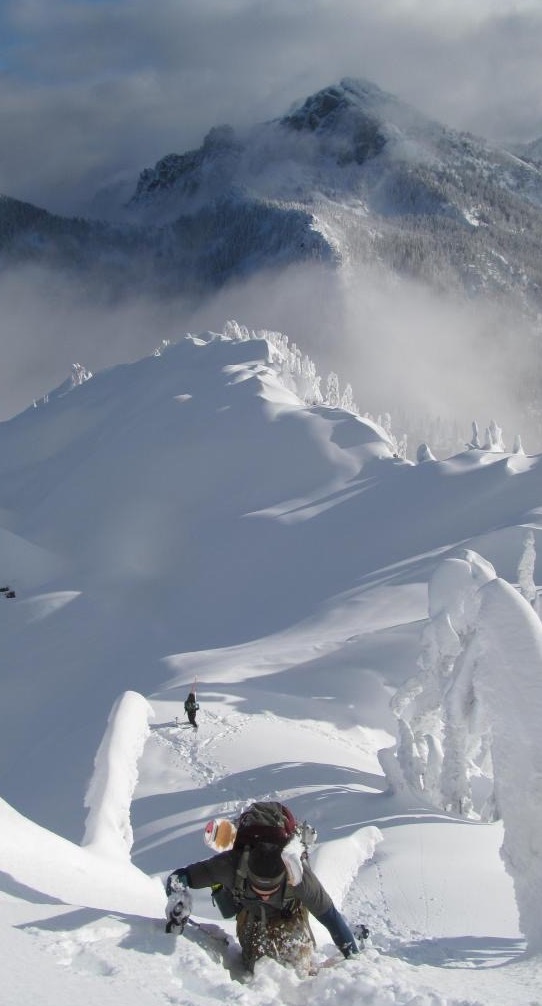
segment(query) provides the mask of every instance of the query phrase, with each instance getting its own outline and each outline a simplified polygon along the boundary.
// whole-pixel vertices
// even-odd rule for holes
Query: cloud
[[[430,418],[457,424],[461,439],[457,450],[470,438],[472,421],[477,420],[482,435],[492,418],[503,428],[506,446],[511,449],[515,434],[521,434],[526,451],[538,451],[541,431],[536,416],[529,411],[529,392],[537,366],[527,326],[506,304],[460,300],[433,291],[418,282],[398,278],[369,267],[357,267],[355,274],[300,264],[283,272],[260,275],[248,282],[231,285],[206,302],[203,307],[185,318],[191,332],[222,329],[225,319],[232,318],[252,329],[272,329],[281,331],[313,360],[324,389],[329,371],[337,372],[342,390],[350,382],[359,411],[377,417],[389,411],[396,436],[418,428]],[[409,443],[409,457],[414,457],[419,441]]]
[[[64,212],[71,212],[99,187],[124,175],[132,177],[170,151],[180,152],[198,145],[209,128],[223,122],[241,125],[281,114],[295,101],[344,76],[365,76],[449,125],[498,138],[532,138],[542,133],[542,97],[538,86],[542,47],[542,12],[538,0],[437,0],[387,0],[377,5],[371,0],[198,0],[157,0],[151,5],[145,0],[51,0],[45,5],[34,0],[15,0],[0,13],[0,121],[3,139],[0,191]]]
[[[228,122],[240,126],[282,114],[293,102],[344,76],[364,76],[448,125],[503,139],[542,136],[542,95],[538,87],[542,50],[542,10],[537,0],[419,0],[287,0],[143,0],[16,0],[0,7],[0,124],[3,140],[0,167],[0,192],[64,213],[79,212],[101,186],[127,178],[134,183],[140,170],[170,152],[194,148],[213,125]],[[352,385],[361,411],[435,410],[463,421],[468,434],[471,420],[509,422],[522,432],[515,389],[521,386],[522,365],[513,348],[521,339],[516,325],[449,304],[409,284],[400,285],[393,296],[368,273],[346,289],[337,276],[297,267],[285,275],[272,273],[222,291],[195,314],[183,300],[159,304],[139,296],[105,311],[69,281],[30,269],[5,274],[0,281],[3,321],[0,339],[3,366],[1,418],[8,417],[62,381],[75,361],[95,370],[147,354],[164,338],[178,339],[187,331],[220,330],[229,317],[251,328],[282,330],[314,359],[323,378],[331,368]]]
[[[0,279],[0,302],[2,306],[2,324],[0,328],[0,352],[2,363],[0,421],[9,418],[27,407],[63,382],[70,375],[72,363],[80,363],[93,372],[121,363],[127,363],[152,353],[164,337],[176,341],[184,335],[183,316],[187,314],[181,300],[163,301],[148,299],[135,293],[131,298],[112,304],[101,304],[99,291],[88,285],[84,276],[78,282],[61,274],[33,266],[4,271]]]
[[[103,304],[89,286],[32,266],[4,273],[0,280],[2,383],[0,421],[18,413],[64,381],[77,361],[94,372],[148,355],[165,339],[177,341],[187,333],[220,332],[229,318],[251,329],[280,331],[314,361],[324,389],[329,371],[338,373],[341,389],[351,382],[359,411],[377,417],[389,411],[396,435],[418,427],[428,416],[456,422],[465,441],[470,435],[472,421],[476,419],[482,432],[492,418],[503,427],[508,448],[517,432],[521,434],[526,451],[538,450],[539,430],[534,418],[526,413],[528,385],[537,366],[528,348],[529,334],[519,319],[505,313],[502,305],[461,303],[431,291],[416,282],[398,279],[366,267],[357,269],[355,276],[316,265],[305,264],[257,275],[251,279],[228,285],[196,308],[181,298],[160,301],[137,294],[115,304]],[[418,443],[409,443],[409,456],[414,457]]]

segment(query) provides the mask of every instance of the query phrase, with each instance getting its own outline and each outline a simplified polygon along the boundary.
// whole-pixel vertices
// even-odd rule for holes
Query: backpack
[[[184,708],[187,713],[192,711],[196,711],[199,709],[199,705],[196,701],[195,694],[191,692],[188,696],[184,704]]]
[[[204,843],[215,852],[224,852],[232,849],[241,850],[252,847],[260,841],[283,849],[294,836],[298,837],[306,853],[317,839],[317,832],[307,821],[297,822],[289,808],[277,802],[261,801],[251,805],[234,821],[224,818],[216,818],[209,821],[204,829]]]
[[[237,828],[233,848],[238,850],[250,847],[261,842],[283,848],[294,835],[298,826],[295,818],[291,811],[285,805],[272,801],[268,802],[260,801],[252,804],[241,814],[237,822]]]
[[[220,883],[212,887],[212,900],[225,918],[232,918],[239,911],[247,873],[250,849],[260,843],[275,846],[283,851],[282,856],[290,879],[296,873],[295,883],[299,883],[302,875],[302,860],[308,858],[308,847],[316,841],[316,830],[305,821],[300,825],[290,810],[285,805],[272,801],[260,801],[252,804],[233,822],[223,818],[214,819],[207,824],[204,834],[205,844],[216,852],[224,852],[233,849],[240,852],[233,890],[226,890]],[[285,848],[296,835],[299,843],[293,855],[297,862],[297,871],[290,863]]]
[[[235,903],[240,906],[247,878],[250,850],[261,843],[268,847],[275,847],[282,850],[296,833],[297,823],[291,811],[282,804],[272,801],[260,801],[252,804],[241,814],[236,823],[237,828],[233,848],[239,851],[240,855],[236,871],[234,888],[232,894]]]

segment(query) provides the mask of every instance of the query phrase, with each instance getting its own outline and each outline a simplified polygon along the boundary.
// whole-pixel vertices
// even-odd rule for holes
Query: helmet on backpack
[[[252,804],[241,814],[237,824],[237,829],[234,846],[237,849],[255,845],[261,842],[271,845],[282,847],[289,841],[296,832],[297,822],[291,811],[285,805],[272,801],[260,801]]]

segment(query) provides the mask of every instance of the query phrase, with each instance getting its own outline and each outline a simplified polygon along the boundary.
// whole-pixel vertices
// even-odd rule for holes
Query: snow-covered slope
[[[11,547],[4,553],[3,578],[17,589],[17,606],[2,603],[0,618],[10,665],[5,723],[0,734],[5,795],[23,800],[22,807],[50,825],[58,813],[48,789],[61,772],[74,800],[100,734],[103,717],[119,690],[130,686],[147,693],[160,672],[158,663],[170,653],[243,643],[283,629],[309,616],[336,595],[362,590],[382,579],[409,580],[421,576],[443,550],[526,520],[541,498],[541,460],[472,451],[445,462],[414,466],[394,457],[383,431],[357,416],[324,406],[307,406],[279,380],[280,353],[264,339],[235,342],[225,338],[186,339],[159,355],[108,371],[0,426],[0,506]],[[79,754],[66,775],[57,729],[80,734]],[[497,551],[505,574],[513,575],[521,537],[511,532],[512,558],[507,563],[502,534],[488,550],[490,560]],[[81,712],[77,724],[65,718],[65,682],[77,679]],[[41,736],[32,758],[18,724],[24,715],[30,734]],[[38,765],[48,765],[45,782],[36,790],[33,777]],[[24,788],[11,767],[23,759],[27,768]],[[44,682],[42,666],[51,670]]]
[[[17,594],[0,600],[3,659],[0,712],[1,894],[3,981],[14,1001],[47,1002],[31,976],[18,978],[15,963],[39,960],[58,1006],[128,999],[135,1003],[241,1002],[297,1004],[308,995],[306,985],[268,961],[246,987],[234,951],[193,927],[176,943],[166,940],[159,918],[164,901],[154,876],[205,855],[201,829],[212,815],[234,813],[251,798],[280,796],[319,830],[313,865],[352,921],[369,921],[373,940],[360,963],[323,972],[309,986],[316,1004],[337,995],[366,1004],[525,1006],[540,999],[540,963],[525,958],[512,883],[499,857],[503,826],[462,818],[407,790],[390,793],[378,753],[394,745],[397,720],[388,702],[415,672],[428,611],[427,582],[444,557],[475,549],[514,582],[527,524],[537,530],[542,489],[542,458],[478,450],[416,465],[397,458],[385,430],[353,413],[304,401],[303,379],[282,341],[273,337],[236,340],[208,333],[184,339],[159,354],[64,387],[0,427],[1,577]],[[182,701],[194,685],[201,705],[197,736],[183,722]],[[199,892],[195,920],[218,923],[207,892]],[[314,926],[319,950],[328,951],[326,932]],[[114,885],[106,881],[114,861],[121,863]]]

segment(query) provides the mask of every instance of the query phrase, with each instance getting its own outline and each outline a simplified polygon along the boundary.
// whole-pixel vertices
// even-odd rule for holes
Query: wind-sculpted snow
[[[73,598],[37,622],[33,582],[43,580],[43,565],[21,568],[21,593],[13,609],[0,597],[6,665],[14,669],[6,684],[6,712],[0,711],[0,764],[5,765],[4,796],[46,826],[56,829],[60,812],[63,832],[78,841],[82,832],[80,799],[111,703],[125,690],[153,691],[165,656],[238,644],[272,634],[309,617],[344,591],[361,597],[370,583],[411,577],[415,562],[434,568],[437,554],[491,531],[488,558],[498,553],[504,575],[514,577],[521,537],[514,529],[542,498],[542,459],[513,457],[514,472],[508,466],[508,456],[474,449],[448,461],[414,466],[394,457],[388,436],[379,426],[338,408],[307,404],[296,393],[294,374],[285,368],[289,348],[264,338],[235,338],[207,333],[165,348],[159,355],[97,374],[67,393],[0,425],[0,508],[21,542],[46,551],[53,569],[65,570],[42,584],[41,597]],[[65,707],[65,681],[75,682],[85,719],[68,772],[58,740],[72,731]],[[30,750],[17,724],[23,721],[41,744]],[[42,715],[44,666],[48,668],[46,722]],[[61,779],[65,799],[56,810],[54,794]],[[47,767],[38,792],[33,781],[38,767]],[[19,587],[17,562],[9,566],[9,576]],[[511,528],[508,539],[497,529]]]
[[[465,979],[455,966],[448,973],[438,965],[445,946],[421,949],[422,958],[409,957],[407,943],[403,954],[380,953],[369,944],[359,962],[341,962],[305,981],[270,960],[258,964],[253,978],[242,973],[231,922],[220,925],[202,916],[203,930],[189,923],[183,937],[175,938],[164,934],[162,915],[165,899],[162,885],[107,855],[92,855],[31,824],[3,803],[0,854],[1,866],[26,887],[1,886],[26,898],[26,903],[0,897],[0,917],[8,921],[17,903],[19,928],[33,937],[28,946],[16,939],[17,933],[9,928],[3,946],[18,966],[31,954],[25,986],[38,1004],[50,1002],[52,994],[59,1006],[73,1006],[82,994],[92,1006],[125,998],[141,1006],[167,1000],[180,1006],[250,1002],[251,1006],[301,1006],[308,995],[317,1006],[339,996],[363,1006],[475,1006],[507,1002],[496,998],[491,969],[476,976],[476,995],[469,994],[470,967]],[[382,941],[371,893],[375,873],[368,864],[385,837],[372,827],[353,830],[332,842],[320,844],[312,855],[313,865],[340,905],[348,888],[353,896],[346,900],[351,916],[369,920],[376,946]],[[140,734],[142,706],[132,695],[128,702],[119,703],[123,716],[112,716],[106,734],[110,748],[119,751],[132,731],[134,739]],[[387,884],[384,858],[378,868],[380,898],[400,897],[394,910],[393,924],[398,927],[400,902],[416,901],[415,886],[408,884],[406,873]],[[193,738],[185,752],[184,770],[192,746],[194,770],[203,769],[202,756],[207,744],[217,745],[228,718],[202,723],[204,738]],[[527,1006],[530,985],[525,971],[517,966],[503,981],[508,1002]],[[41,890],[65,902],[114,911],[115,916],[80,911],[66,915],[66,909],[42,901],[35,892]],[[127,756],[112,770],[118,781],[125,774],[124,793],[130,788],[134,770]],[[307,723],[304,727],[305,748],[330,742]],[[314,928],[320,956],[331,952],[328,933],[315,923]],[[20,1001],[21,978],[14,982],[9,966],[2,985]],[[361,789],[348,800],[350,819],[364,806]],[[458,834],[448,841],[443,834],[443,860],[449,863],[452,846],[462,842]],[[32,985],[37,971],[47,979],[47,1000]],[[427,882],[432,874],[434,852],[427,848],[423,862]],[[244,735],[236,734],[236,748],[255,753]],[[252,786],[260,786],[265,779],[261,768],[252,771]],[[113,811],[119,787],[106,787],[107,797]],[[118,839],[112,830],[108,832],[114,855]],[[189,808],[194,790],[187,789],[183,802]],[[183,729],[170,725],[155,727],[160,732]],[[538,971],[530,961],[529,972],[535,982]],[[265,732],[260,728],[257,742],[266,744]],[[457,918],[465,910],[464,892]],[[491,846],[484,842],[487,863]],[[175,800],[183,803],[182,788]],[[79,982],[76,993],[72,978]],[[344,745],[342,737],[333,742]]]
[[[491,751],[495,784],[495,801],[505,827],[502,855],[507,869],[514,881],[521,925],[532,952],[542,953],[542,922],[540,912],[542,893],[542,714],[542,624],[529,603],[509,584],[499,578],[487,584],[481,591],[478,627],[469,656],[474,665],[474,685],[491,727]],[[520,789],[517,785],[518,777],[524,781]]]
[[[130,818],[131,799],[137,782],[137,765],[149,732],[148,719],[153,716],[152,708],[142,696],[128,691],[118,698],[111,712],[106,729],[95,759],[94,771],[84,802],[89,809],[82,848],[34,824],[1,800],[0,867],[19,882],[66,903],[153,917],[163,915],[165,896],[161,883],[146,876],[131,864],[132,832]]]
[[[4,874],[8,874],[20,884],[69,905],[81,906],[132,915],[154,918],[163,918],[165,903],[164,887],[158,880],[148,877],[128,861],[122,863],[112,855],[102,855],[91,849],[80,847],[30,821],[0,798],[0,866]]]
[[[88,809],[84,838],[82,844],[98,854],[112,856],[116,859],[129,860],[133,839],[130,817],[130,806],[138,778],[137,764],[150,731],[147,721],[154,716],[152,708],[142,696],[134,692],[125,692],[117,701],[111,712],[106,732],[96,755],[94,772],[85,797],[85,805]]]
[[[101,373],[0,426],[0,512],[9,531],[3,555],[17,597],[0,599],[2,651],[0,729],[0,946],[3,986],[10,1002],[63,1006],[239,1004],[254,1006],[321,1006],[337,999],[368,1006],[529,1006],[542,1001],[541,955],[526,957],[523,931],[534,948],[538,884],[538,744],[527,739],[539,713],[538,688],[525,678],[538,660],[536,616],[512,585],[525,561],[525,525],[530,531],[529,581],[540,583],[539,542],[542,459],[473,448],[453,458],[414,465],[394,456],[391,438],[379,425],[318,399],[316,373],[275,333],[253,339],[232,322],[227,331],[160,345],[158,355]],[[342,962],[305,983],[270,961],[261,963],[252,978],[241,972],[233,922],[221,919],[206,890],[194,892],[194,922],[178,940],[164,934],[164,878],[170,870],[208,856],[201,834],[210,817],[230,817],[253,799],[281,799],[319,832],[310,860],[352,925],[368,924],[371,938],[360,962]],[[188,725],[182,706],[189,690],[197,691],[199,731]],[[317,961],[335,953],[328,935],[314,922]],[[499,852],[504,842],[507,859],[525,875],[525,886],[506,870]],[[491,710],[499,704],[501,742],[491,736]],[[400,758],[390,750],[402,720]],[[381,766],[395,767],[395,793]],[[90,804],[84,848],[85,792]]]
[[[429,590],[431,619],[424,632],[419,674],[400,688],[392,700],[399,724],[398,767],[387,751],[380,756],[393,786],[407,786],[448,811],[484,819],[502,818],[504,829],[502,856],[515,886],[521,926],[532,952],[542,951],[542,928],[539,907],[542,890],[542,742],[540,728],[542,713],[542,626],[537,614],[516,588],[497,577],[492,566],[471,550],[461,559],[445,560],[433,576]],[[516,784],[522,778],[524,789]]]

